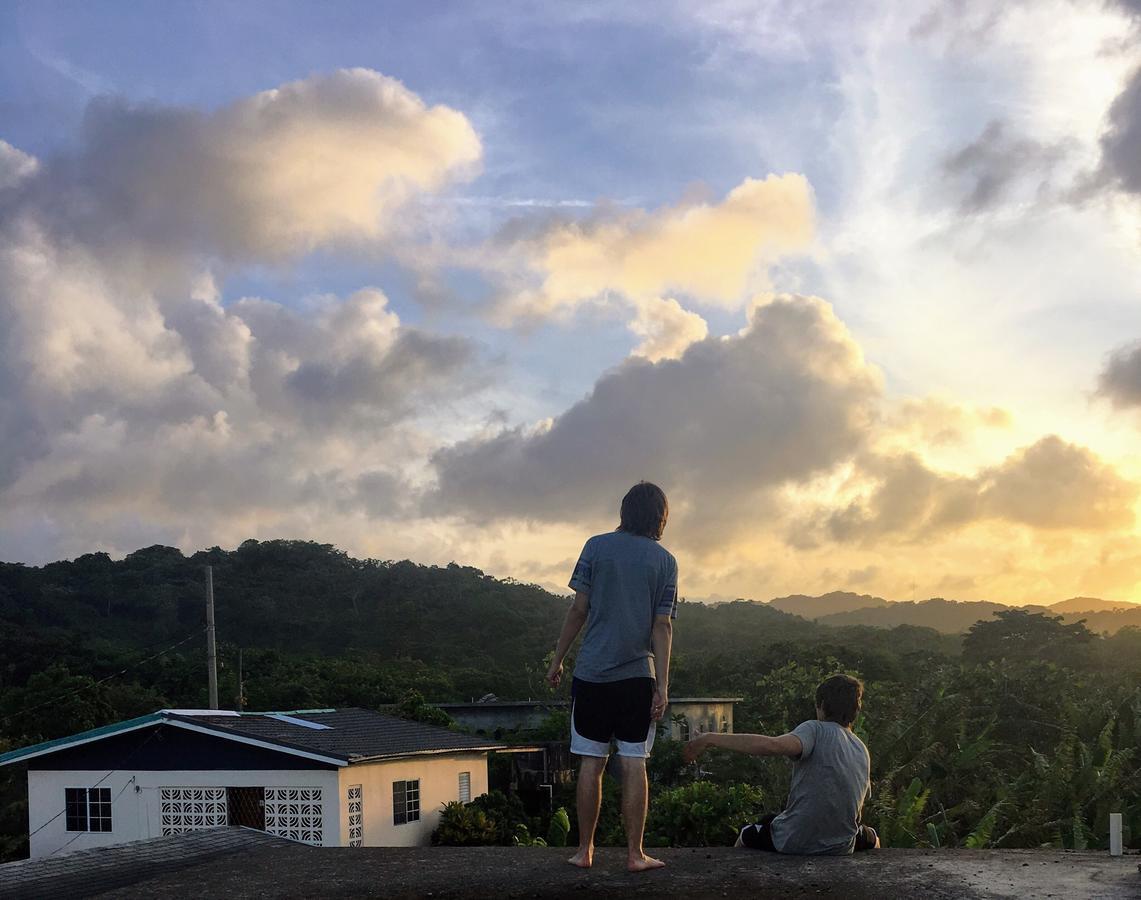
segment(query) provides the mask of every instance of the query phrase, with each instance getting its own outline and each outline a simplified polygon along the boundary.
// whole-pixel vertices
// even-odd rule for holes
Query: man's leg
[[[577,787],[577,814],[579,830],[579,848],[577,853],[568,860],[571,864],[585,868],[591,867],[593,861],[594,835],[600,812],[603,773],[608,757],[582,756]]]
[[[777,852],[772,840],[771,823],[777,818],[776,814],[765,814],[756,824],[746,824],[739,829],[738,838],[734,846],[738,848],[744,848],[760,850],[770,852]]]
[[[861,825],[858,829],[854,849],[856,852],[877,849],[881,846],[880,839],[877,832],[869,826]]]
[[[633,871],[641,871],[665,866],[664,862],[646,855],[643,846],[644,827],[648,808],[648,784],[644,758],[621,756],[622,776],[622,816],[628,844],[628,870]]]

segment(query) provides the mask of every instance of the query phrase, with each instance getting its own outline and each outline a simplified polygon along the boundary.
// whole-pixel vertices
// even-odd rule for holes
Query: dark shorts
[[[611,740],[616,741],[618,756],[649,758],[656,730],[651,711],[655,682],[650,676],[605,683],[586,682],[576,678],[572,683],[571,752],[582,756],[605,757],[609,755]]]
[[[748,848],[770,852],[778,852],[774,845],[772,836],[771,825],[776,816],[775,814],[767,814],[761,818],[760,822],[743,825],[739,831],[739,837],[743,845]],[[878,838],[876,831],[868,826],[860,825],[857,831],[854,851],[857,852],[874,849]]]

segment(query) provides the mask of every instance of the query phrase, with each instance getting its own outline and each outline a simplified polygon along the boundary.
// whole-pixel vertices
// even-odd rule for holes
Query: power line
[[[22,709],[8,715],[8,719],[21,717],[79,694],[96,688],[105,683],[164,655],[185,644],[205,631],[205,628],[193,632],[177,642],[137,662],[92,683],[57,696],[28,708]]]
[[[116,772],[121,771],[124,766],[159,733],[156,727],[145,739],[130,751],[120,762],[118,766],[109,771],[90,787],[92,788],[98,787],[104,781]],[[66,802],[64,808],[28,834],[29,839],[47,826],[66,813]],[[113,799],[117,800],[130,782],[129,780]],[[80,832],[65,845],[65,847],[81,835],[89,832]]]

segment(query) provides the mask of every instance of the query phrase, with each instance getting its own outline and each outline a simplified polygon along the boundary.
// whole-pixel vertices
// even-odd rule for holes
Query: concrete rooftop
[[[844,900],[987,898],[1141,898],[1140,854],[1111,859],[1108,854],[1038,851],[888,850],[846,858],[797,858],[718,848],[660,850],[668,868],[635,876],[626,872],[622,850],[601,847],[592,871],[580,871],[564,863],[566,850],[539,848],[311,848],[241,829],[220,829],[0,867],[0,895],[6,898],[80,896],[131,898],[162,896],[233,897],[523,898],[660,896],[785,898],[831,897]]]

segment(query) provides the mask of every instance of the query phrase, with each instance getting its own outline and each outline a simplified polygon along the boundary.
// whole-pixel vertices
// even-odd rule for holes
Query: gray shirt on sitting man
[[[803,748],[799,758],[795,759],[787,806],[771,823],[773,845],[781,853],[815,855],[844,855],[853,851],[863,805],[870,791],[870,757],[866,746],[850,729],[831,721],[812,720],[801,723],[791,733],[800,739]]]

